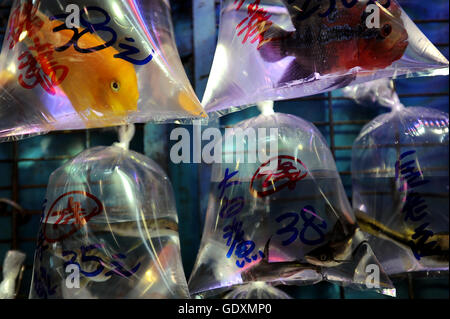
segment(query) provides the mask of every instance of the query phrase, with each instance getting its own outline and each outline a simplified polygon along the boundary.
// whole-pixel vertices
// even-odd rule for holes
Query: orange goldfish
[[[20,20],[29,27],[22,32],[25,36],[22,40],[22,34],[19,40],[24,42],[33,56],[51,80],[45,79],[45,90],[54,90],[53,86],[59,86],[70,101],[73,107],[83,119],[87,127],[94,127],[99,126],[99,122],[103,125],[117,125],[123,123],[130,112],[136,111],[139,97],[138,82],[135,69],[132,63],[114,57],[118,52],[114,47],[108,47],[91,53],[81,53],[74,49],[73,45],[60,53],[54,49],[66,45],[73,37],[74,31],[70,30],[52,31],[57,27],[65,23],[58,20],[51,21],[48,17],[33,8],[25,5],[22,9]],[[96,47],[105,43],[99,36],[93,33],[87,32],[78,41],[78,47],[83,48]],[[18,59],[23,58],[22,65],[37,64],[25,53]],[[22,21],[31,17],[31,21]]]
[[[353,6],[349,8],[346,0],[347,8],[343,4],[344,0],[329,1],[311,0],[283,0],[296,30],[292,32],[288,32],[276,25],[271,26],[264,34],[265,40],[259,49],[261,57],[267,62],[276,62],[288,56],[295,57],[286,70],[279,83],[285,83],[291,81],[305,78],[315,73],[324,74],[343,74],[356,67],[360,68],[368,73],[385,68],[402,57],[408,45],[408,36],[400,16],[402,11],[395,2],[390,1],[387,9],[377,2],[381,19],[379,28],[368,28],[366,21],[369,16],[365,11],[369,1],[353,1]],[[335,3],[335,8],[331,10],[330,3]]]

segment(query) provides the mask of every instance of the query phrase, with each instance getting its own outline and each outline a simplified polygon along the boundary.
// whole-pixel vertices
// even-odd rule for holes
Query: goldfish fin
[[[273,63],[279,61],[287,56],[285,48],[286,39],[290,37],[293,32],[286,31],[278,26],[274,25],[265,32],[263,44],[260,44],[258,49],[261,56],[264,61]]]
[[[178,94],[178,102],[181,107],[190,114],[196,116],[204,118],[208,117],[204,111],[201,104],[200,103],[192,92],[187,92],[183,91]]]

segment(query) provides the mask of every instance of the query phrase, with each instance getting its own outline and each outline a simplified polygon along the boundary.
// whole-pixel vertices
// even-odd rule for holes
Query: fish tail
[[[265,33],[265,39],[261,45],[259,46],[258,50],[263,60],[267,62],[276,62],[282,59],[287,56],[285,45],[286,40],[293,34],[293,32],[289,32],[273,24]]]
[[[178,102],[181,107],[190,114],[196,116],[204,118],[208,117],[204,111],[202,106],[200,103],[192,93],[183,91],[178,94]]]

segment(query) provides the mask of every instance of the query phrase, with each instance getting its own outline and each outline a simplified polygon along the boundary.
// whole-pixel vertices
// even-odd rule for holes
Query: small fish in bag
[[[358,289],[373,289],[382,293],[392,292],[392,284],[377,260],[359,228],[343,187],[331,152],[324,138],[314,125],[296,116],[280,113],[270,113],[266,110],[262,115],[239,123],[225,132],[225,136],[215,144],[214,151],[219,153],[221,161],[214,163],[212,169],[210,197],[200,249],[189,282],[190,294],[205,296],[214,295],[232,286],[261,281],[272,284],[305,285],[314,284],[324,280]],[[377,275],[373,286],[371,276],[375,269]]]
[[[390,112],[380,115],[364,126],[354,143],[352,153],[353,206],[358,223],[364,232],[379,261],[389,275],[402,277],[408,273],[420,276],[448,275],[449,259],[449,205],[448,198],[449,180],[448,171],[449,149],[449,114],[436,109],[421,107],[405,107],[400,100],[390,80],[380,80],[346,88],[345,94],[366,105],[368,100],[388,108]]]
[[[166,175],[157,164],[145,156],[128,149],[129,141],[121,138],[122,142],[109,147],[96,147],[86,150],[53,172],[50,177],[43,209],[34,260],[33,275],[30,292],[30,299],[118,299],[122,298],[165,299],[189,298],[189,292],[181,261],[180,246],[178,232],[178,218],[171,184]],[[133,132],[132,128],[124,132]]]

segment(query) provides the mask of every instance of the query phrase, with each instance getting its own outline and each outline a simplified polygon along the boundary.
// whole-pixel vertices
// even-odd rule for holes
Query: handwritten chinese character
[[[235,171],[230,174],[229,171],[228,167],[225,171],[225,175],[222,181],[219,183],[218,188],[221,192],[220,191],[219,199],[221,199],[224,195],[225,190],[230,187],[234,185],[238,185],[242,183],[238,181],[230,181],[232,177],[233,177],[238,174],[238,171]]]
[[[269,29],[272,24],[273,23],[269,20],[271,16],[265,9],[259,8],[260,0],[255,0],[255,2],[248,5],[248,16],[243,19],[237,26],[236,28],[239,32],[237,33],[238,37],[244,34],[242,42],[244,44],[248,39],[252,44],[258,41],[258,49],[264,44],[268,42],[273,40],[273,38],[265,39],[265,32]],[[236,10],[240,9],[244,2],[245,1],[241,1],[237,6]]]
[[[230,200],[226,197],[223,198],[221,202],[221,208],[219,214],[220,217],[225,219],[230,218],[235,216],[241,212],[245,204],[245,202],[244,197],[240,196],[240,197],[233,198]]]
[[[227,258],[231,257],[237,244],[243,241],[244,232],[242,229],[242,225],[243,223],[235,218],[234,218],[231,224],[228,225],[223,228],[224,235],[223,236],[224,239],[227,239],[227,246],[231,246],[227,254]]]
[[[307,172],[303,173],[301,169],[304,168],[306,171],[306,168],[300,160],[290,156],[282,155],[270,160],[262,165],[255,173],[252,179],[250,188],[257,197],[265,197],[280,191],[286,187],[291,190],[295,189],[297,182],[298,182],[307,176]],[[277,167],[276,172],[265,168],[272,160],[277,160]],[[261,179],[263,181],[258,183]]]
[[[289,189],[294,189],[298,180],[306,175],[307,173],[302,174],[302,172],[295,167],[292,162],[288,161],[283,162],[282,159],[278,159],[278,164],[277,171],[273,172],[269,170],[263,172],[259,174],[268,176],[264,181],[262,187],[268,187],[274,183],[287,178],[288,180],[287,184]]]
[[[27,89],[32,89],[39,84],[46,92],[52,95],[57,94],[53,86],[59,85],[65,78],[69,70],[67,67],[60,65],[56,65],[56,61],[51,63],[45,57],[49,52],[44,53],[44,55],[38,56],[39,61],[27,50],[18,57],[19,64],[18,69],[26,72],[19,75],[18,81],[21,86]],[[59,77],[57,74],[58,71],[62,71]]]
[[[425,180],[423,177],[423,173],[414,166],[418,158],[404,162],[402,160],[411,155],[415,154],[416,150],[410,150],[402,153],[399,158],[395,163],[395,180],[400,182],[399,191],[408,191],[402,211],[405,215],[403,220],[408,221],[418,222],[425,218],[430,213],[427,211],[428,207],[425,201],[419,193],[411,190],[413,188],[429,183],[429,180]],[[436,241],[427,242],[429,238],[434,236],[434,233],[430,230],[426,229],[430,223],[425,222],[416,228],[409,242],[412,251],[416,259],[419,260],[423,257],[437,252],[441,250]]]
[[[401,162],[404,158],[415,153],[415,151],[406,151],[400,155],[400,159],[395,163],[395,178],[401,182],[399,189],[399,191],[405,191],[409,188],[413,188],[429,183],[429,181],[423,179],[423,173],[414,166],[417,160],[410,160],[404,163]]]
[[[429,223],[424,223],[415,229],[415,231],[410,242],[412,251],[416,259],[419,260],[423,257],[428,256],[427,252],[429,252],[434,249],[437,244],[437,241],[432,241],[427,243],[428,239],[435,234],[431,231],[426,229],[429,225]],[[417,242],[413,241],[419,239]],[[439,248],[441,247],[436,247]]]
[[[248,241],[243,241],[237,245],[235,253],[236,257],[244,260],[238,260],[237,259],[236,264],[239,268],[243,268],[246,263],[251,263],[257,260],[258,258],[258,254],[262,258],[266,257],[262,251],[258,251],[258,253],[250,257],[249,256],[251,255],[255,248],[255,242],[250,240]]]
[[[242,6],[244,4],[245,0],[239,0],[235,0],[234,3],[235,4],[239,1],[238,6],[237,4],[236,10],[239,10]]]
[[[429,207],[425,203],[425,201],[418,193],[414,192],[407,193],[406,202],[402,210],[405,215],[404,220],[406,221],[411,220],[417,222],[421,220],[428,215],[428,211],[424,211]]]
[[[57,220],[54,225],[64,224],[68,224],[73,218],[73,223],[79,225],[83,225],[86,223],[83,217],[86,215],[86,211],[81,206],[81,202],[75,202],[73,197],[69,197],[67,207],[62,210],[53,212],[51,215],[52,217],[59,216]]]
[[[20,6],[13,11],[11,15],[10,22],[9,33],[8,31],[7,41],[10,41],[9,48],[11,51],[19,41],[21,36],[25,31],[27,37],[32,37],[41,29],[44,24],[44,22],[38,17],[36,15],[38,8],[31,3],[25,3],[21,6]]]

